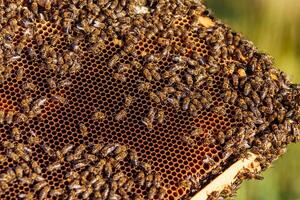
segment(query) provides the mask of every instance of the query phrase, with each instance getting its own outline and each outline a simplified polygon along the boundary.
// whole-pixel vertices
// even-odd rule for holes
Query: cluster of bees
[[[135,184],[141,187],[149,188],[147,199],[163,199],[167,190],[163,187],[160,174],[153,172],[149,164],[138,160],[137,152],[134,150],[130,150],[125,146],[113,143],[105,145],[100,143],[87,146],[83,144],[76,147],[72,144],[66,145],[61,149],[56,151],[40,141],[37,136],[33,138],[28,141],[29,144],[37,144],[41,146],[45,154],[52,158],[53,162],[47,166],[46,171],[51,173],[61,169],[67,161],[72,164],[72,170],[65,174],[65,179],[68,183],[67,189],[60,188],[54,189],[50,185],[48,180],[42,176],[42,172],[43,168],[36,161],[31,158],[32,150],[28,146],[21,143],[16,143],[8,141],[3,141],[2,145],[7,151],[7,155],[1,155],[1,160],[11,159],[18,164],[12,168],[9,168],[4,172],[0,174],[0,191],[4,192],[9,189],[9,185],[15,181],[32,186],[37,196],[31,192],[18,194],[20,199],[46,199],[49,195],[52,197],[61,197],[65,199],[121,199],[144,199],[138,194],[132,195],[131,191]],[[122,161],[128,162],[138,169],[134,177],[129,177],[120,170]]]
[[[300,141],[300,87],[288,81],[286,75],[275,68],[271,57],[258,51],[253,44],[214,18],[200,1],[115,0],[111,1],[105,0],[96,1],[86,0],[59,1],[53,0],[0,1],[0,84],[5,84],[6,78],[15,77],[18,82],[24,79],[24,69],[20,66],[13,75],[12,64],[20,60],[24,55],[32,60],[41,60],[43,67],[56,76],[45,80],[51,91],[72,86],[71,75],[75,75],[84,69],[81,63],[82,49],[80,44],[84,43],[88,52],[97,53],[99,49],[105,49],[108,41],[118,41],[120,49],[107,59],[107,67],[113,71],[112,78],[124,84],[129,78],[128,74],[135,70],[141,75],[136,88],[140,94],[145,94],[151,103],[149,110],[142,116],[141,122],[149,132],[153,130],[156,124],[162,124],[167,120],[165,110],[161,107],[170,105],[175,111],[184,113],[196,118],[202,110],[224,116],[227,111],[223,106],[215,105],[212,93],[203,87],[212,88],[216,76],[222,77],[221,96],[224,103],[234,106],[234,120],[243,125],[216,132],[209,132],[203,143],[220,145],[223,150],[223,159],[246,157],[249,150],[256,153],[263,169],[269,167],[272,162],[285,152],[286,144]],[[26,181],[32,185],[36,194],[20,194],[20,198],[33,199],[37,193],[40,199],[45,199],[47,195],[65,197],[69,199],[81,198],[110,199],[143,199],[142,196],[130,194],[132,187],[138,186],[146,190],[148,199],[164,199],[166,191],[161,182],[160,174],[152,171],[149,164],[138,161],[136,152],[116,143],[104,145],[78,146],[68,145],[57,152],[42,143],[45,153],[56,161],[48,166],[47,171],[55,171],[61,168],[65,162],[71,162],[74,171],[69,172],[65,177],[70,184],[67,189],[51,189],[47,180],[41,177],[41,170],[37,162],[31,162],[31,149],[18,142],[22,134],[18,127],[14,126],[10,130],[11,136],[16,142],[1,142],[8,152],[6,156],[16,162],[23,161],[20,165],[1,174],[1,190],[9,189],[9,182],[17,180]],[[25,95],[20,102],[20,111],[0,109],[0,125],[6,124],[10,126],[23,123],[41,114],[46,103],[50,101],[66,104],[68,99],[54,93],[49,97],[38,97],[34,99],[29,95]],[[125,121],[138,96],[127,95],[122,96],[123,106],[112,116],[116,122]],[[197,140],[205,131],[201,128],[194,128],[191,132],[180,135],[184,144],[190,147],[197,147]],[[208,53],[205,55],[197,51],[189,51],[187,47],[194,46],[193,42],[188,39],[190,34],[194,34],[206,44]],[[47,38],[40,34],[37,24],[49,22],[62,31]],[[139,41],[156,41],[159,48],[153,53],[137,53]],[[192,175],[181,181],[181,186],[195,192],[200,190],[200,180]],[[129,177],[120,170],[120,163],[127,160],[139,170],[134,177]],[[95,109],[91,115],[92,120],[102,121],[108,118],[107,112]],[[24,82],[21,89],[27,93],[36,91],[38,86],[29,80]],[[174,20],[183,16],[190,22],[184,27],[174,26]],[[40,144],[41,140],[33,132],[28,140],[29,145]],[[217,164],[210,156],[204,155],[202,162],[212,167]],[[89,132],[86,123],[78,123],[82,136],[88,136]],[[67,41],[67,47],[62,51],[54,50],[62,39]],[[260,178],[254,173],[245,173],[237,179]],[[121,62],[126,55],[134,56],[132,60]],[[162,60],[169,60],[171,64],[161,67]],[[222,196],[229,196],[231,189],[227,189]],[[26,45],[28,41],[33,41],[35,47]],[[210,198],[218,197],[219,193],[214,192]],[[180,38],[181,46],[173,41]],[[221,168],[217,168],[216,173],[220,173]]]

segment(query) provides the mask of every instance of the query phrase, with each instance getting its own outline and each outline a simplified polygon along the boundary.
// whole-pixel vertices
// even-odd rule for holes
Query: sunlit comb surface
[[[262,169],[266,169],[274,159],[285,152],[286,144],[299,141],[299,86],[290,83],[282,72],[273,67],[271,56],[257,52],[253,44],[214,18],[199,1],[145,1],[141,0],[101,1],[84,0],[61,1],[42,0],[38,1],[0,1],[0,71],[0,135],[1,139],[0,156],[0,199],[188,199],[239,158],[247,157],[247,150],[258,155]],[[261,179],[257,174],[246,172],[238,176],[239,180],[250,178]],[[211,199],[220,195],[229,196],[233,192],[226,191],[221,194],[213,193]],[[234,184],[230,190],[236,190]]]

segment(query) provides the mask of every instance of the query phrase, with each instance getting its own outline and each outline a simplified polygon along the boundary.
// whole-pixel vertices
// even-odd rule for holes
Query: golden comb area
[[[258,51],[253,44],[214,18],[200,1],[108,0],[45,0],[15,1],[1,0],[0,5],[0,157],[0,199],[95,199],[100,200],[137,199],[189,199],[229,166],[239,159],[246,157],[249,151],[256,154],[263,170],[269,167],[272,162],[285,152],[285,148],[288,143],[299,141],[300,101],[300,87],[289,82],[284,73],[274,68],[271,57]],[[231,196],[243,179],[252,178],[260,179],[260,175],[250,172],[238,174],[238,181],[221,193],[215,192],[209,198]]]

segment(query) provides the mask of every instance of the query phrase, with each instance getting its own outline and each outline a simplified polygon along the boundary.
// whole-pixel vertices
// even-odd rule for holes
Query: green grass
[[[275,59],[276,66],[287,73],[293,82],[300,83],[300,51],[300,40],[299,36],[300,30],[300,0],[238,0],[234,1],[230,0],[206,0],[208,7],[212,9],[216,16],[224,22],[230,25],[235,31],[243,33],[245,37],[252,41],[261,51],[270,53]],[[243,183],[237,195],[236,199],[241,200],[300,200],[300,143],[290,145],[286,154],[274,163],[274,166],[262,174],[266,178],[262,181],[248,181]]]

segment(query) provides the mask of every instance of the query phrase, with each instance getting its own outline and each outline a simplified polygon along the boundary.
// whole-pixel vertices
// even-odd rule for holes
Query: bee
[[[30,82],[28,82],[24,84],[23,85],[22,87],[24,91],[25,90],[34,91],[32,92],[36,91],[37,87],[34,83]]]
[[[88,133],[88,128],[82,123],[80,123],[79,126],[80,131],[83,136],[87,136],[89,132]]]
[[[72,83],[70,79],[65,79],[63,80],[58,83],[58,87],[61,88],[68,87],[72,85]]]
[[[13,122],[13,118],[15,114],[15,111],[9,110],[6,115],[5,120],[7,124],[11,124]]]
[[[75,162],[73,166],[75,170],[76,169],[81,169],[86,167],[87,165],[88,167],[88,163],[85,162],[85,160],[79,160]]]
[[[210,156],[206,155],[205,156],[205,160],[204,158],[203,163],[208,164],[211,166],[212,166],[216,163],[215,162]]]
[[[124,109],[120,110],[117,114],[116,113],[115,120],[120,121],[125,119],[127,115],[127,111]]]
[[[138,157],[137,153],[134,149],[130,149],[129,152],[129,157],[132,164],[136,166],[138,163]]]
[[[190,87],[194,86],[193,85],[193,81],[194,83],[192,75],[188,73],[185,73],[185,77],[187,85]]]
[[[18,162],[19,162],[20,158],[16,153],[11,150],[10,150],[8,151],[7,151],[6,155],[7,157],[12,159],[13,161]]]
[[[46,185],[47,186],[43,187],[43,190],[42,188],[39,194],[39,199],[41,200],[46,199],[48,194],[49,194],[50,188],[51,190],[50,186]]]
[[[25,194],[23,193],[19,194],[18,197],[22,199],[29,200],[34,200],[35,198],[34,199],[34,194],[31,192]]]
[[[53,101],[56,101],[62,104],[63,104],[67,103],[67,99],[61,96],[57,95],[52,95],[51,98]]]
[[[248,82],[247,82],[244,87],[244,88],[243,92],[245,96],[248,96],[251,90],[251,84]]]
[[[143,200],[145,198],[142,198],[140,194],[135,194],[133,198],[133,200]]]
[[[190,103],[190,97],[186,96],[185,98],[184,96],[182,108],[184,110],[188,110]]]
[[[164,120],[164,111],[163,110],[159,110],[157,114],[157,122],[160,124],[162,124]]]
[[[173,97],[169,98],[167,100],[177,111],[180,107],[179,100]]]
[[[81,64],[76,61],[71,65],[71,67],[69,69],[69,73],[71,74],[75,74],[79,72],[82,68]]]
[[[57,162],[50,164],[47,168],[47,170],[51,172],[57,170],[58,170],[63,166],[58,162]]]
[[[220,144],[224,144],[225,142],[225,136],[224,132],[220,131],[217,135],[217,139]]]
[[[41,139],[33,132],[32,133],[28,139],[28,143],[32,145],[38,144],[41,143]]]
[[[153,200],[157,192],[157,188],[154,186],[152,186],[149,190],[147,198],[151,200],[152,198]]]
[[[16,79],[17,81],[21,81],[24,75],[24,68],[19,67],[18,71],[17,72]]]
[[[195,128],[191,133],[191,136],[195,136],[195,137],[199,136],[204,133],[203,129],[199,127]]]
[[[232,82],[235,89],[237,89],[239,84],[239,77],[235,74],[233,74],[232,77]]]
[[[149,91],[152,87],[151,83],[147,82],[141,82],[138,87],[138,91],[141,92],[145,92]]]
[[[41,106],[42,106],[46,103],[47,99],[46,97],[42,97],[38,99],[33,103],[32,108],[32,109],[30,110],[35,111],[39,110]]]
[[[42,147],[46,154],[51,157],[55,157],[56,155],[54,150],[45,144],[43,144]],[[32,144],[31,141],[30,144]]]
[[[94,162],[95,161],[99,158],[98,157],[92,154],[90,154],[86,153],[85,155],[84,153],[84,158],[88,161]]]
[[[55,82],[54,78],[49,78],[47,81],[50,88],[53,89],[57,87],[56,80]]]
[[[230,101],[231,104],[235,104],[236,101],[238,97],[237,90],[236,92],[235,90],[231,92],[231,96]]]
[[[195,141],[193,139],[186,135],[183,135],[182,137],[182,141],[188,145],[193,147],[194,145],[195,147]]]
[[[42,169],[37,162],[38,161],[32,161],[31,164],[33,171],[37,173],[37,174],[41,174],[42,173]]]
[[[23,109],[26,113],[29,112],[30,108],[30,105],[32,101],[32,98],[30,96],[26,96],[23,100],[22,98],[21,104],[23,108]]]
[[[62,148],[61,153],[63,155],[65,155],[69,152],[74,148],[74,145],[70,144],[68,145],[66,145]]]
[[[159,72],[156,71],[158,70],[153,69],[150,71],[152,78],[153,76],[153,79],[157,81],[161,80],[161,76]],[[149,80],[148,77],[147,79]]]
[[[22,113],[17,113],[16,119],[15,122],[18,123],[24,123],[28,121],[28,116],[26,114]]]
[[[102,156],[105,157],[107,156],[116,150],[117,147],[119,147],[119,144],[111,143],[113,144],[108,144],[102,148],[101,153]]]
[[[33,187],[35,192],[37,192],[41,190],[43,188],[49,184],[45,181],[39,181],[41,182],[37,182]]]
[[[109,178],[112,176],[112,164],[109,162],[107,162],[104,166],[104,173],[108,179]]]
[[[0,110],[0,124],[3,124],[5,119],[5,111],[4,110]]]
[[[171,85],[176,83],[178,83],[176,84],[181,83],[181,78],[177,75],[172,76],[169,80],[169,85]]]
[[[150,173],[152,170],[152,168],[150,164],[145,162],[141,162],[140,165],[140,166],[146,173]]]
[[[12,128],[12,136],[16,141],[20,140],[21,136],[20,130],[16,127]]]
[[[119,61],[120,57],[118,54],[116,54],[113,56],[112,57],[109,61],[108,66],[111,68],[115,66],[118,61]]]
[[[143,171],[139,171],[136,177],[136,182],[137,180],[138,185],[143,186],[144,186],[145,182],[145,173]]]
[[[155,173],[153,180],[153,185],[158,188],[160,187],[161,181],[161,175],[159,173]]]
[[[212,111],[217,114],[221,115],[225,115],[226,114],[226,110],[221,106],[215,106],[211,108]]]
[[[24,163],[20,164],[20,166],[22,169],[24,174],[27,175],[31,172],[31,170],[27,163],[23,162]]]
[[[134,101],[134,97],[129,95],[127,95],[125,96],[125,100],[124,107],[126,108],[130,106],[131,106]]]
[[[145,117],[142,122],[145,126],[146,124],[146,127],[150,130],[154,129],[153,128],[153,119],[149,118],[150,117]]]
[[[230,100],[231,96],[232,93],[231,90],[226,90],[224,94],[223,93],[224,99],[224,100],[227,104]]]
[[[118,68],[118,72],[120,73],[127,72],[131,69],[131,65],[129,64],[121,64]]]
[[[135,69],[140,70],[142,67],[142,65],[140,64],[141,63],[136,60],[133,60],[131,63],[131,64]]]
[[[113,78],[119,81],[124,82],[127,80],[127,76],[126,78],[125,73],[114,73]]]
[[[64,194],[64,190],[61,188],[57,189],[51,189],[50,193],[49,191],[50,196],[55,197],[62,196]]]
[[[149,81],[152,81],[152,75],[149,69],[148,68],[144,68],[143,73],[144,77]]]
[[[156,103],[159,104],[161,102],[159,96],[153,92],[150,92],[149,94],[150,100],[151,100]]]

